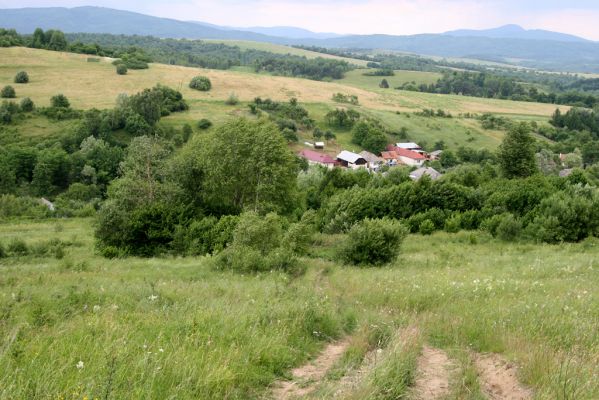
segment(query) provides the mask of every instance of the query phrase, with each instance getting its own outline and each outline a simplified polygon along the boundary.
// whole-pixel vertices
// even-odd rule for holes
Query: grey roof
[[[410,178],[414,180],[418,180],[422,178],[424,175],[428,175],[432,180],[437,180],[443,175],[437,171],[433,168],[429,167],[422,167],[410,173]]]
[[[416,143],[410,142],[406,142],[408,143],[397,143],[396,146],[397,147],[405,149],[419,149],[422,147]]]
[[[361,159],[364,160],[364,158],[358,154],[348,151],[343,150],[345,151],[343,151],[337,155],[337,159],[341,160],[354,164]]]
[[[573,174],[573,169],[565,169],[561,171],[559,173],[560,178],[561,177],[567,177]]]
[[[360,156],[370,163],[380,163],[384,161],[383,159],[379,157],[374,154],[367,151],[363,151],[359,153]]]
[[[435,156],[440,156],[443,152],[443,150],[437,150],[432,152],[431,151],[430,155]]]

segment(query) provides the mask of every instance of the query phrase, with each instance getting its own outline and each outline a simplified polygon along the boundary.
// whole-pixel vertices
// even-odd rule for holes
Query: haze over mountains
[[[145,15],[133,12],[97,7],[53,8],[0,9],[0,27],[13,28],[22,33],[31,33],[36,27],[60,29],[68,33],[102,33],[136,35],[149,35],[166,38],[249,40],[289,45],[301,44],[335,48],[372,49],[389,50],[435,56],[469,58],[510,63],[516,65],[554,70],[585,72],[599,72],[599,43],[571,35],[543,30],[527,30],[514,24],[487,30],[460,30],[437,34],[424,34],[408,36],[380,35],[340,35],[332,33],[315,33],[301,28],[289,27],[265,27],[243,28],[225,27],[201,22],[176,20]]]

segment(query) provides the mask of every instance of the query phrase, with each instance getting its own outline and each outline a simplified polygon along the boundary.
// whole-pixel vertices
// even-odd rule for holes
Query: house
[[[342,166],[353,169],[364,168],[367,166],[367,161],[363,157],[358,154],[345,150],[337,155],[337,160]]]
[[[372,153],[371,153],[367,151],[363,151],[358,154],[367,161],[367,166],[370,170],[377,171],[385,161],[381,158]]]
[[[399,156],[395,151],[385,151],[381,153],[381,157],[388,166],[395,166],[398,164]]]
[[[413,171],[409,175],[411,179],[416,181],[419,180],[424,176],[429,176],[431,180],[436,180],[438,179],[443,175],[437,171],[433,168],[429,167],[423,167]]]
[[[303,150],[298,153],[299,157],[306,159],[310,165],[321,165],[326,167],[332,169],[337,163],[332,157],[326,154],[318,152],[311,150]]]
[[[396,153],[398,157],[397,161],[406,165],[411,166],[421,167],[426,160],[426,156],[422,153],[390,145],[388,147],[388,151]]]

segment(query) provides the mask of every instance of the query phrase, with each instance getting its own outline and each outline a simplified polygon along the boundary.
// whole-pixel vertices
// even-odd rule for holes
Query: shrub
[[[522,223],[518,220],[511,214],[507,213],[502,215],[496,230],[496,235],[500,240],[507,241],[514,241],[520,236],[522,229]]]
[[[425,219],[427,220],[422,221],[419,227],[419,233],[423,235],[430,235],[436,230],[434,222],[429,219]]]
[[[208,129],[212,126],[212,122],[209,120],[205,118],[199,120],[197,125],[199,129],[204,130]]]
[[[128,69],[126,65],[122,64],[120,64],[116,66],[116,73],[119,75],[125,75],[128,73]]]
[[[0,259],[7,257],[7,253],[5,248],[3,244],[3,243],[0,242]]]
[[[24,256],[29,254],[29,248],[25,242],[21,239],[14,238],[9,244],[7,249],[9,254],[16,256]]]
[[[22,99],[20,104],[20,108],[22,112],[30,112],[34,110],[35,106],[32,100],[28,97]]]
[[[17,73],[14,79],[14,83],[20,84],[24,84],[29,82],[29,77],[26,71],[21,71]]]
[[[207,91],[211,90],[212,86],[210,79],[206,77],[202,76],[195,76],[190,82],[189,87],[196,90],[203,91]]]
[[[445,231],[449,233],[456,233],[460,231],[461,227],[461,216],[460,214],[456,214],[451,217],[445,221]]]
[[[14,88],[12,86],[8,85],[7,84],[0,92],[0,97],[3,98],[15,98],[16,96],[16,92]]]
[[[366,219],[353,225],[349,232],[344,244],[340,250],[339,257],[343,262],[355,265],[382,265],[394,261],[399,253],[401,244],[408,232],[407,228],[395,220],[385,218],[381,219]]]
[[[129,133],[135,136],[142,136],[150,133],[152,129],[151,127],[142,116],[136,113],[133,113],[126,118],[125,126],[125,130]]]
[[[231,93],[225,102],[226,105],[237,105],[239,102],[238,96],[234,93]]]
[[[51,107],[56,108],[68,108],[70,107],[70,103],[66,96],[62,94],[54,95],[51,99]]]

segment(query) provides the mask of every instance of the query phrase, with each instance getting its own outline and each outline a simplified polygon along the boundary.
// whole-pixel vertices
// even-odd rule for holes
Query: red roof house
[[[317,165],[321,165],[329,168],[333,168],[337,163],[335,159],[330,156],[326,154],[306,149],[299,152],[298,155],[302,158],[306,159],[309,164]]]

